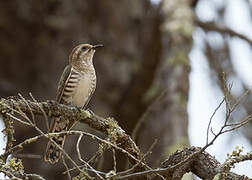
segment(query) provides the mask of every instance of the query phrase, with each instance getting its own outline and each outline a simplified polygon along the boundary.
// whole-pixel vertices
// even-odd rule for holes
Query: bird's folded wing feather
[[[58,85],[58,88],[56,97],[56,101],[60,103],[61,103],[61,101],[64,89],[66,85],[66,83],[70,77],[71,73],[71,66],[69,65],[67,65],[64,70]]]

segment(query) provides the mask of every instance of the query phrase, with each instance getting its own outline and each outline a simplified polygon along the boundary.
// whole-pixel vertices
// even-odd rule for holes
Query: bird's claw
[[[93,111],[88,108],[86,109],[93,117],[95,115]]]
[[[72,105],[72,107],[76,108],[78,111],[79,112],[81,112],[82,108],[75,105]]]

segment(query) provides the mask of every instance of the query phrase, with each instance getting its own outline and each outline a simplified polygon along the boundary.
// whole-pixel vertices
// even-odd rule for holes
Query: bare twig
[[[65,166],[68,178],[70,180],[72,179],[70,174],[69,169],[66,163],[65,158],[66,157],[62,156],[62,161],[64,166]]]
[[[76,148],[79,160],[84,163],[84,165],[88,167],[92,172],[94,172],[99,179],[105,179],[98,173],[97,172],[97,171],[85,161],[83,160],[81,156],[80,151],[79,145],[82,138],[84,134],[82,133],[80,133],[79,137],[76,144]]]
[[[112,148],[113,162],[113,168],[114,172],[118,172],[117,171],[116,165],[117,167],[116,158],[115,150],[116,149]]]
[[[136,164],[130,168],[124,171],[119,172],[115,175],[110,177],[112,178],[124,176],[129,174],[135,171],[135,170],[140,164],[144,158],[150,154],[152,150],[155,146],[157,142],[157,139],[155,139],[155,140],[148,150],[144,155],[142,158],[139,163]],[[163,176],[159,175],[159,177],[162,177],[160,178],[165,179]]]
[[[47,130],[48,132],[49,130],[49,122],[48,117],[45,112],[44,110],[40,105],[37,100],[33,97],[32,93],[29,93],[30,96],[35,103],[37,103],[37,104],[40,108],[41,112],[42,110],[43,117],[44,117]]]
[[[24,117],[32,126],[36,126],[34,118],[34,114],[31,109],[31,108],[28,103],[23,96],[19,93],[18,94],[18,95],[25,104],[26,104],[29,109],[29,111],[32,117],[32,122],[30,119],[20,108],[19,106],[19,111],[22,115],[22,117]]]
[[[101,157],[103,153],[101,153],[105,150],[103,150],[104,146],[100,145],[99,148],[99,150],[86,162],[89,164],[95,163],[93,162],[97,160],[97,158]],[[92,171],[91,170],[83,166],[87,166],[85,165],[81,165],[78,167],[83,168],[83,167],[87,169],[86,170]],[[107,173],[101,172],[100,172],[96,170],[99,174],[101,174],[105,175]],[[74,167],[70,169],[68,170],[70,171],[77,169]],[[67,173],[65,172],[67,171],[63,172],[63,173]]]
[[[196,21],[197,25],[204,29],[204,30],[209,31],[214,31],[219,32],[223,34],[227,34],[231,36],[235,36],[240,38],[246,41],[251,44],[252,44],[252,40],[240,33],[236,32],[232,30],[227,27],[216,25],[216,23],[214,22],[204,22],[197,20]]]
[[[140,129],[147,117],[148,115],[149,117],[149,115],[156,104],[158,102],[166,95],[167,91],[168,90],[164,90],[156,99],[150,106],[148,106],[147,110],[146,110],[138,121],[135,127],[132,132],[131,136],[134,141],[137,142],[137,137]]]
[[[206,144],[208,144],[209,138],[209,131],[211,124],[212,120],[216,113],[224,102],[225,102],[225,98],[223,98],[219,105],[217,107],[214,111],[210,118],[207,128],[207,135],[206,140]]]
[[[41,159],[41,155],[31,154],[23,154],[17,153],[19,154],[13,154],[12,152],[12,156],[18,158],[23,158],[36,159]]]

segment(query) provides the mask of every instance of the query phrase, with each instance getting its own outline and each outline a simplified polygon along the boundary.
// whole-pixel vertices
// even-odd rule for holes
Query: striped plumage
[[[101,47],[101,45],[94,46],[87,44],[81,44],[73,49],[70,55],[69,59],[69,63],[64,70],[58,85],[58,89],[56,99],[59,103],[63,104],[76,106],[80,108],[85,108],[87,105],[96,87],[96,77],[95,70],[93,64],[93,56],[97,47]],[[67,120],[64,120],[59,117],[52,119],[51,127],[50,128],[50,132],[58,132],[67,131],[71,129],[76,122],[71,122]],[[56,147],[56,145],[49,140],[47,147],[44,159],[52,164],[56,163],[60,158],[62,153],[60,149]],[[59,146],[63,148],[66,135],[62,136],[54,137],[52,138]]]

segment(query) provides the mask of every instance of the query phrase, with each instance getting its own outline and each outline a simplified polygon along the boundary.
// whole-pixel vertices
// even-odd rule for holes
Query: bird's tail
[[[63,149],[65,140],[66,139],[66,135],[60,135],[50,138],[57,143],[56,144],[50,141],[48,142],[46,150],[44,157],[44,160],[49,162],[52,164],[54,164],[58,162],[61,157],[62,153],[62,149],[61,151],[56,145],[57,144],[59,146]],[[54,133],[67,131],[68,125],[69,124],[68,120],[62,119],[59,117],[55,118],[53,118],[52,121],[51,128],[50,132]]]

